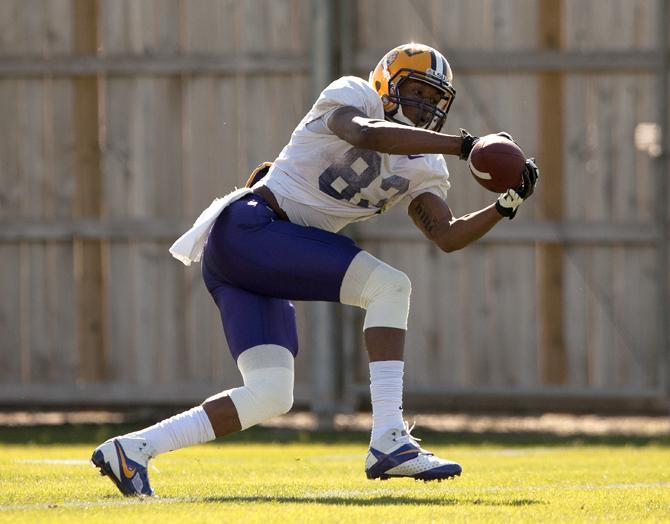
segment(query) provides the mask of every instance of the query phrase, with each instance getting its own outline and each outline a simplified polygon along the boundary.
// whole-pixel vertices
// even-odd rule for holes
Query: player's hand
[[[461,128],[460,131],[462,140],[461,149],[459,157],[462,160],[467,160],[473,147],[479,139],[479,137],[474,136],[465,129]]]
[[[460,129],[462,141],[461,147],[461,151],[459,157],[462,160],[467,160],[473,148],[480,138],[471,134],[465,129]],[[503,131],[496,134],[502,136],[513,142],[515,142],[511,134]]]
[[[539,170],[536,165],[533,158],[526,160],[526,164],[522,176],[522,182],[520,186],[515,189],[508,189],[505,193],[501,194],[495,204],[496,208],[501,215],[510,219],[515,217],[517,209],[525,199],[529,198],[533,194],[535,186],[539,177]]]
[[[516,193],[524,200],[530,197],[533,193],[539,177],[539,170],[535,163],[535,158],[526,159],[525,167],[522,176],[522,184],[516,189]]]
[[[509,189],[500,195],[495,204],[496,210],[504,217],[506,217],[511,220],[515,217],[517,209],[520,206],[524,199],[513,189]]]

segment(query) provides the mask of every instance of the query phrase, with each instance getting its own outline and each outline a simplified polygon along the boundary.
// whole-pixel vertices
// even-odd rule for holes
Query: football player
[[[443,55],[429,46],[413,43],[394,48],[381,59],[367,81],[348,75],[326,87],[274,162],[263,164],[253,172],[246,186],[214,202],[170,250],[187,265],[202,258],[202,274],[207,287],[219,309],[228,344],[243,378],[243,385],[207,398],[201,405],[139,431],[108,440],[93,451],[92,462],[127,495],[152,495],[146,468],[149,460],[161,453],[204,442],[245,429],[289,411],[293,403],[294,359],[299,351],[292,300],[332,301],[365,308],[364,337],[368,354],[373,421],[369,451],[364,463],[368,479],[406,477],[428,481],[445,479],[461,474],[461,465],[438,457],[419,446],[403,419],[403,352],[411,286],[408,276],[366,252],[338,231],[351,222],[369,219],[404,200],[409,201],[408,214],[424,235],[446,253],[458,250],[483,236],[504,217],[513,218],[520,204],[532,194],[539,173],[531,160],[527,161],[521,186],[502,193],[492,205],[457,218],[446,203],[449,175],[443,154],[466,159],[478,138],[462,130],[460,137],[440,133],[455,98],[451,68]]]

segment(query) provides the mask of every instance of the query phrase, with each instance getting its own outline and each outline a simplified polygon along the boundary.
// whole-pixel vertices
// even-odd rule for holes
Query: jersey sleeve
[[[424,170],[421,175],[420,182],[409,190],[405,197],[410,201],[421,194],[426,193],[430,193],[434,194],[443,200],[446,200],[448,191],[451,185],[449,181],[449,174],[445,159],[442,155],[430,155],[433,157],[428,165],[428,169]]]
[[[310,120],[314,120],[321,118],[327,124],[328,119],[337,108],[349,106],[355,107],[370,118],[383,118],[383,108],[380,98],[369,83],[361,78],[350,76],[345,76],[333,82],[323,90],[311,111]]]

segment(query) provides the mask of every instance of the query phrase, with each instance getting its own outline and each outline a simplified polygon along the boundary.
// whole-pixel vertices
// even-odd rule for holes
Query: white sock
[[[210,441],[215,439],[214,431],[207,415],[202,407],[198,406],[162,421],[154,425],[139,431],[131,433],[125,436],[144,437],[152,448],[152,457],[170,451]]]
[[[388,430],[392,428],[402,428],[404,423],[402,404],[404,361],[375,361],[369,363],[373,422],[372,427],[371,441],[374,441]]]

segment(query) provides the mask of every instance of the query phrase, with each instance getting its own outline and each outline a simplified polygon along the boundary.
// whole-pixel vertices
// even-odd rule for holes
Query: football
[[[503,136],[490,134],[480,138],[473,148],[467,161],[470,172],[478,183],[488,190],[498,193],[504,192],[508,189],[518,187],[522,182],[522,174],[525,164],[525,154],[514,142]]]

